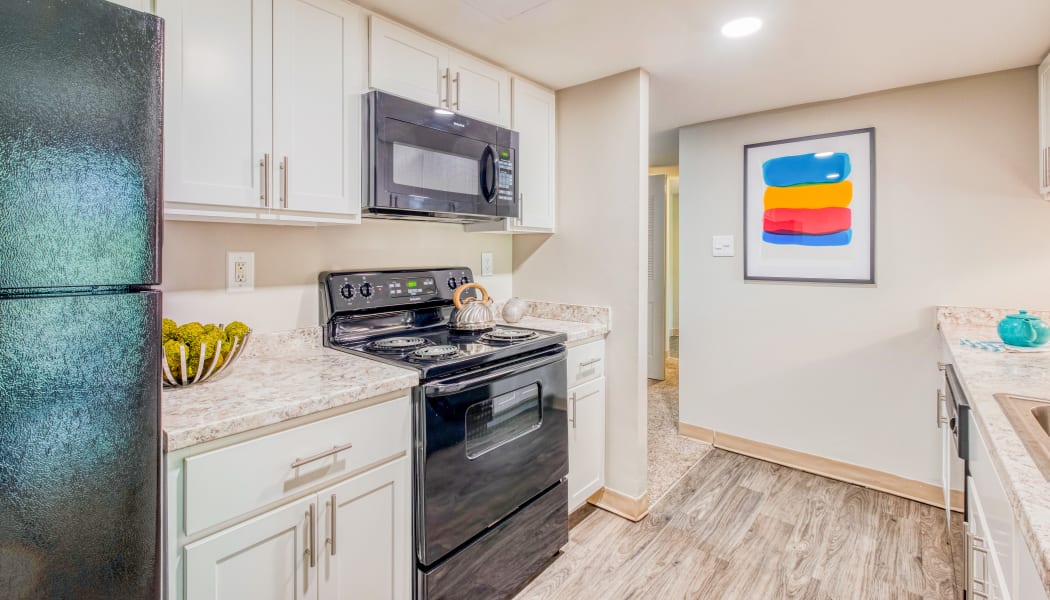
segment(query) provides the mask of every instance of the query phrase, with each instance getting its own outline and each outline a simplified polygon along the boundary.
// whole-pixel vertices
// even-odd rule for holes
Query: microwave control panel
[[[499,154],[499,160],[496,161],[497,174],[497,184],[498,188],[497,192],[496,199],[502,202],[514,202],[514,166],[512,150],[502,150]]]

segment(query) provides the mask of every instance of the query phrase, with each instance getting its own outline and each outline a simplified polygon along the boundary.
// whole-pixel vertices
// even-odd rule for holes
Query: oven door
[[[486,141],[384,116],[378,124],[376,147],[376,194],[373,200],[375,207],[420,212],[494,218],[499,216],[497,201],[499,175],[497,160],[502,149]]]
[[[491,526],[568,475],[568,450],[566,406],[566,350],[561,347],[511,363],[427,383],[417,388],[416,525],[417,555],[421,563],[429,566]]]

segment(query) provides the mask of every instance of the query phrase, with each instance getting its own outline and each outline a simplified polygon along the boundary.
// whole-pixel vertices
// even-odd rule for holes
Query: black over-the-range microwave
[[[466,223],[518,217],[520,211],[517,176],[518,152],[518,132],[439,108],[430,106],[378,91],[373,91],[364,95],[363,215],[369,217],[427,220]]]

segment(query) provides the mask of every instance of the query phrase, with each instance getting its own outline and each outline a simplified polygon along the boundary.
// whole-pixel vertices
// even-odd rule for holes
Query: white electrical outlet
[[[254,290],[254,252],[227,252],[227,291],[235,291],[239,292],[250,291]]]
[[[492,252],[483,252],[481,255],[481,276],[492,276],[494,269],[494,257]]]

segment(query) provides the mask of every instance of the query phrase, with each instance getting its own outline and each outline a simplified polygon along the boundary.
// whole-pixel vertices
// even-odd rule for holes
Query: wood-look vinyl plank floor
[[[653,508],[647,518],[635,524],[598,509],[586,516],[570,531],[570,542],[563,552],[517,596],[517,600],[665,600],[688,599],[719,600],[947,600],[954,599],[960,548],[953,548],[942,510],[875,491],[715,449],[703,457]],[[952,528],[962,526],[956,514]]]

